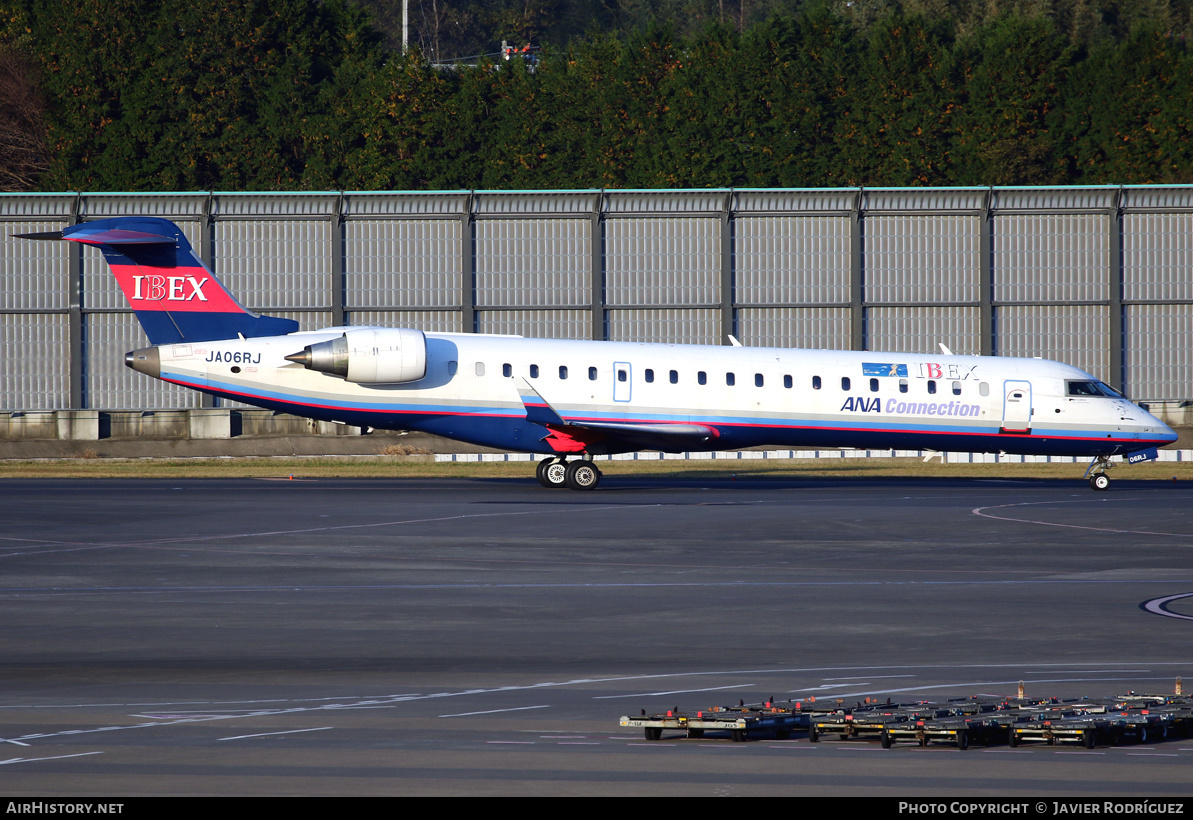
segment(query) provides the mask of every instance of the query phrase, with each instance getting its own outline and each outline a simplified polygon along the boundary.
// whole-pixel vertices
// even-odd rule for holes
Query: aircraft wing
[[[601,421],[565,418],[526,380],[517,389],[526,409],[528,420],[545,427],[551,432],[543,439],[557,452],[581,452],[593,444],[610,451],[653,449],[671,452],[692,448],[720,435],[714,427],[698,424]]]

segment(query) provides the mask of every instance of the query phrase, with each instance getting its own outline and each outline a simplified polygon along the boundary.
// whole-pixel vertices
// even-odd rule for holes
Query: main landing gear
[[[558,488],[567,487],[574,490],[592,490],[598,485],[602,474],[589,459],[567,462],[563,457],[553,457],[544,458],[536,467],[536,477],[541,485],[548,488]]]
[[[1115,464],[1110,461],[1110,457],[1106,455],[1096,456],[1087,469],[1085,476],[1089,481],[1091,488],[1098,491],[1104,491],[1109,487],[1110,483],[1108,472]]]

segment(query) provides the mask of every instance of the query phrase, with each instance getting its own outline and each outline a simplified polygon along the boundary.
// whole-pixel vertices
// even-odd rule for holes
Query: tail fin
[[[68,227],[59,232],[17,235],[29,239],[62,239],[99,247],[150,341],[154,345],[229,339],[237,336],[252,337],[283,335],[298,330],[298,323],[288,319],[258,315],[240,305],[198,258],[180,229],[169,220],[151,217],[117,217]]]

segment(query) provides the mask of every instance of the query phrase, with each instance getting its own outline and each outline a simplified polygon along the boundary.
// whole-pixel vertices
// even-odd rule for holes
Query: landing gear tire
[[[590,490],[595,488],[599,483],[602,474],[594,465],[586,461],[574,461],[567,465],[565,477],[566,483],[569,488],[575,490]]]
[[[1104,474],[1097,474],[1090,477],[1089,481],[1091,488],[1097,491],[1104,491],[1110,486],[1110,480],[1108,476]]]
[[[554,457],[549,457],[540,461],[536,469],[536,477],[542,486],[548,488],[560,488],[567,486],[566,477],[568,464],[561,459]]]

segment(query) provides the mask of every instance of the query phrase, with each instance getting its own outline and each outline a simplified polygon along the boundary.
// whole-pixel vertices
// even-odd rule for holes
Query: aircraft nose
[[[1149,412],[1147,414],[1153,428],[1155,438],[1163,442],[1161,446],[1175,442],[1179,437],[1177,433],[1169,426],[1154,415]]]

